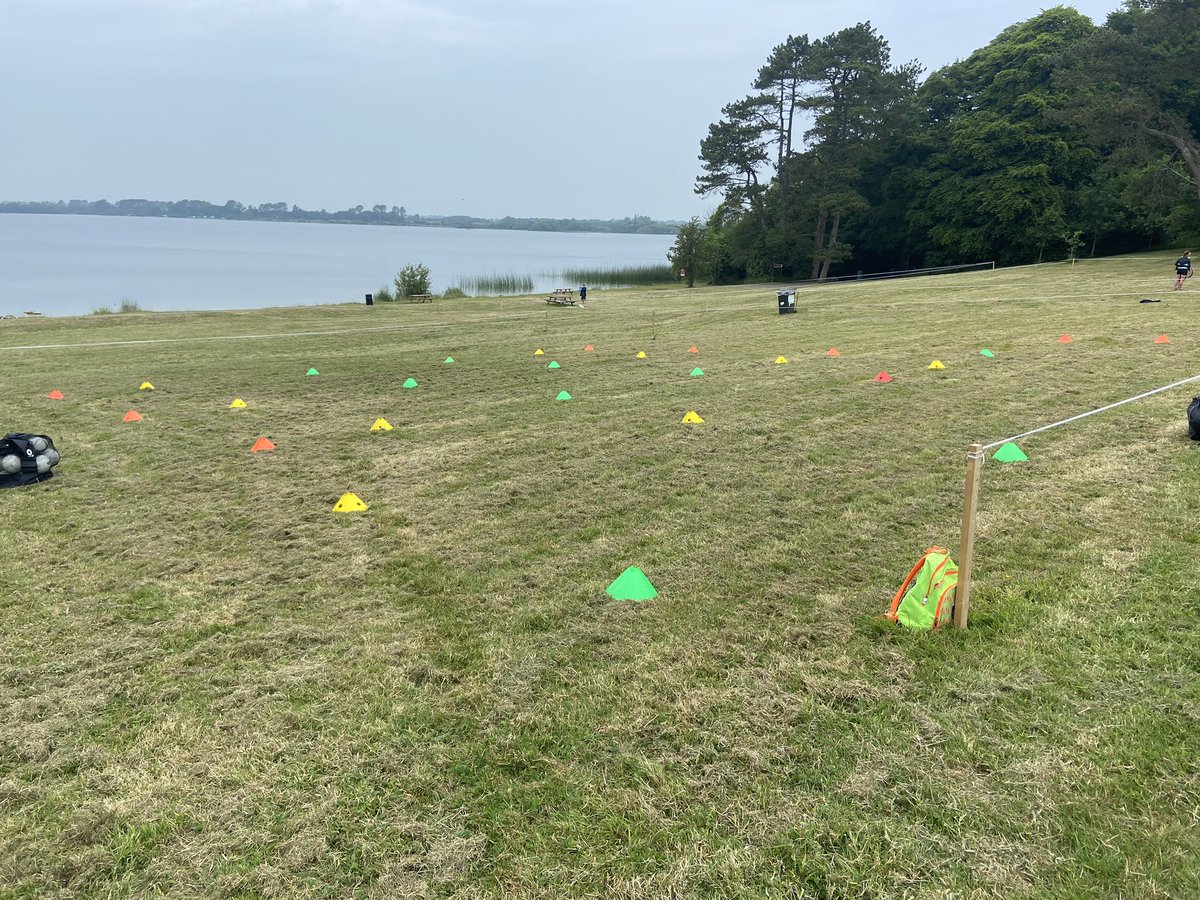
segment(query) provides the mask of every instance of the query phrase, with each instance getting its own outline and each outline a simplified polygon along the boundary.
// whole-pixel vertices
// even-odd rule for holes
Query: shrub
[[[119,309],[119,313],[130,313],[144,311],[140,306],[137,301],[126,298],[122,298],[120,302]]]
[[[406,298],[416,294],[430,294],[430,270],[421,263],[406,265],[397,275],[394,280],[397,296]]]
[[[450,287],[445,290],[441,296],[445,299],[461,298],[469,296],[460,287]]]
[[[396,298],[390,286],[386,285],[382,285],[375,291],[373,299],[380,302],[393,302]]]

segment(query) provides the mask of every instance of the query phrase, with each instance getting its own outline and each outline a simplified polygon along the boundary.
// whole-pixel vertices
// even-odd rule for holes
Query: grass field
[[[64,456],[52,481],[0,495],[0,897],[22,897],[1176,897],[1200,897],[1200,531],[1200,445],[1186,440],[1186,387],[1022,441],[1028,463],[984,465],[971,629],[913,635],[878,619],[907,570],[930,543],[957,547],[966,449],[1199,373],[1200,288],[1173,295],[1166,255],[802,290],[796,316],[777,316],[773,291],[759,287],[599,291],[583,309],[546,309],[536,298],[0,322],[4,429],[50,433]],[[604,589],[628,564],[642,567],[660,593],[646,604],[610,600]],[[330,512],[345,490],[371,505],[364,514]],[[279,445],[273,454],[248,452],[260,435]],[[382,415],[396,430],[368,432]],[[704,425],[679,424],[694,409]]]

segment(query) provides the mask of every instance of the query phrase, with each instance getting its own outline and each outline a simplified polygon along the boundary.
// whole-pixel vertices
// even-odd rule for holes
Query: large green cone
[[[630,566],[607,587],[606,592],[615,599],[641,601],[652,599],[657,596],[657,591],[643,572],[635,566]]]

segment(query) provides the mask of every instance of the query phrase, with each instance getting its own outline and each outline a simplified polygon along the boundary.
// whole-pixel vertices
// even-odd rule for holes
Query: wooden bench
[[[422,303],[426,302],[433,303],[433,294],[413,294],[408,296],[408,302],[413,303]]]

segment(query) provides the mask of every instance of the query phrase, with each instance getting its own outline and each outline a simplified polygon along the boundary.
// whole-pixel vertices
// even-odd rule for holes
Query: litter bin
[[[779,290],[777,293],[779,312],[782,315],[796,312],[795,303],[795,289],[788,290]]]
[[[374,302],[373,299],[373,295],[368,292],[365,296],[365,304],[368,306],[372,306]]]

